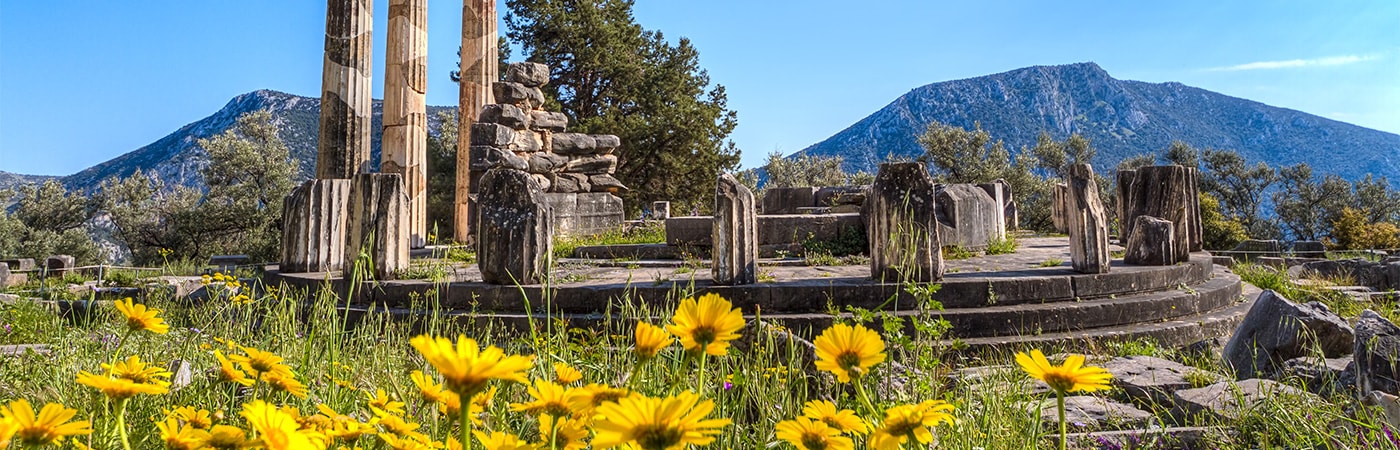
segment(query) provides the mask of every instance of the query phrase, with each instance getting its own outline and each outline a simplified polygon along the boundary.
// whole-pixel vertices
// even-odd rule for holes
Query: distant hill
[[[1035,66],[987,76],[931,84],[915,89],[842,131],[797,153],[844,157],[846,169],[873,171],[887,155],[911,157],[924,153],[916,140],[933,120],[970,129],[977,122],[996,139],[1003,140],[1013,154],[1033,145],[1042,129],[1061,140],[1076,132],[1088,138],[1096,150],[1095,166],[1103,173],[1123,159],[1145,153],[1159,154],[1175,139],[1199,148],[1236,149],[1251,163],[1264,161],[1276,167],[1306,162],[1318,173],[1335,173],[1351,181],[1369,174],[1387,177],[1393,186],[1400,187],[1400,136],[1175,83],[1151,83],[1115,79],[1093,62],[1058,66]]]
[[[27,184],[35,184],[42,183],[46,180],[60,178],[55,176],[37,175],[27,175],[8,172],[0,171],[0,191]]]
[[[155,172],[166,182],[198,187],[204,187],[201,171],[208,163],[207,153],[197,145],[197,141],[223,132],[235,124],[238,117],[244,113],[267,108],[279,124],[281,137],[288,146],[292,157],[299,161],[299,179],[308,179],[314,174],[318,129],[320,100],[271,90],[261,90],[234,97],[228,104],[214,114],[187,125],[150,144],[61,179],[70,190],[92,190],[109,177],[127,177],[139,168],[144,172]],[[373,100],[372,162],[376,167],[380,152],[382,100]],[[453,111],[456,107],[428,106],[429,134],[437,135],[441,125],[436,114],[441,111]],[[5,179],[0,173],[0,183]]]

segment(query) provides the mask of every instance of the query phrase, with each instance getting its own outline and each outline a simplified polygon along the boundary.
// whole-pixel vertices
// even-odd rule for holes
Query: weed
[[[1060,266],[1064,264],[1064,260],[1059,258],[1049,258],[1039,263],[1039,267],[1045,268],[1052,267],[1056,267]]]
[[[949,246],[946,246],[942,248],[943,257],[948,260],[959,260],[971,258],[977,255],[976,253],[958,245],[953,245]]]
[[[988,246],[984,253],[987,255],[994,255],[1015,253],[1019,244],[1017,239],[1014,235],[1008,234],[1003,238],[994,238],[988,242]]]

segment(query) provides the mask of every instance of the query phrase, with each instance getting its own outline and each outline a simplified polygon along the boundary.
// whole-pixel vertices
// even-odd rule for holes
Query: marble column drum
[[[426,245],[427,227],[426,213],[427,195],[426,188],[427,122],[425,101],[427,60],[426,0],[390,0],[384,90],[381,172],[401,175],[407,197],[407,211],[408,245],[412,248],[422,248]]]
[[[321,179],[348,179],[356,174],[369,172],[371,140],[372,90],[372,0],[328,0],[322,84],[316,178]]]

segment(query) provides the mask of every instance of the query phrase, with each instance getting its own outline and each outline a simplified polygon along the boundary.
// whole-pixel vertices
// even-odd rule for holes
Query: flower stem
[[[125,407],[129,399],[123,399],[118,401],[117,406],[116,426],[118,430],[123,448],[126,450],[131,450],[127,429],[124,420]]]
[[[869,398],[863,385],[861,377],[855,377],[851,379],[854,385],[859,399],[865,407],[870,415],[870,417],[878,417],[879,415]]]
[[[118,344],[114,350],[109,363],[115,365],[118,360],[120,352],[124,345],[128,339],[131,333],[131,329],[129,327],[126,332],[119,338]]]
[[[708,354],[702,350],[700,354],[699,370],[698,377],[697,393],[703,393],[706,380],[706,363]]]
[[[470,403],[471,395],[458,394],[462,397],[459,413],[459,417],[462,439],[462,450],[470,450],[473,446],[471,442],[471,433],[473,424],[470,419]]]
[[[1057,400],[1057,405],[1060,433],[1059,450],[1065,450],[1067,445],[1067,431],[1065,413],[1064,393],[1056,392]]]

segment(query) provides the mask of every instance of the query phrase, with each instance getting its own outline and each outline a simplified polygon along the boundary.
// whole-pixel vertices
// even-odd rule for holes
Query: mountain
[[[27,175],[8,172],[4,171],[0,171],[0,191],[27,184],[39,184],[51,179],[59,178],[59,177],[43,175]]]
[[[1265,161],[1276,168],[1306,162],[1318,173],[1335,173],[1351,181],[1369,174],[1388,177],[1393,186],[1400,187],[1400,136],[1171,82],[1153,83],[1115,79],[1093,62],[1057,66],[1037,66],[981,77],[935,83],[912,90],[883,108],[833,136],[796,153],[843,157],[847,171],[862,170],[873,172],[888,155],[911,157],[924,153],[915,139],[934,121],[972,129],[977,122],[996,139],[1001,139],[1014,154],[1035,144],[1037,135],[1045,130],[1058,140],[1077,132],[1090,140],[1097,153],[1094,164],[1103,173],[1123,159],[1146,153],[1160,154],[1175,139],[1199,148],[1234,149],[1251,163]]]
[[[196,144],[199,139],[214,136],[234,126],[238,117],[244,113],[267,108],[280,126],[280,135],[289,148],[291,156],[299,162],[299,179],[308,179],[314,175],[318,132],[320,100],[271,90],[259,90],[235,97],[219,111],[198,121],[189,124],[150,144],[61,179],[70,190],[92,191],[106,178],[129,176],[138,168],[147,173],[154,172],[167,183],[204,187],[201,171],[208,163],[207,153]],[[380,152],[382,100],[373,100],[372,162],[376,167]],[[429,132],[435,136],[441,124],[437,117],[438,111],[454,112],[456,107],[428,106]]]

